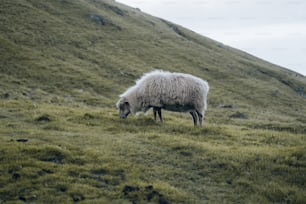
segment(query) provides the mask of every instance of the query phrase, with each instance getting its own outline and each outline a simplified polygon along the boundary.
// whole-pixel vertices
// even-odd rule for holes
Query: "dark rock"
[[[95,14],[90,14],[90,18],[98,24],[101,25],[105,25],[106,23],[103,17],[99,15]]]
[[[147,192],[146,197],[147,201],[151,202],[153,199],[159,202],[156,203],[161,204],[168,204],[169,202],[164,198],[162,194],[155,190],[154,191],[154,187],[151,185],[145,187],[145,191]]]
[[[168,204],[169,202],[165,199],[161,193],[154,189],[153,185],[149,185],[144,187],[132,186],[126,185],[122,191],[127,198],[129,198],[132,203],[138,203],[139,200],[141,202],[145,200],[148,202],[152,202],[160,204]],[[140,195],[130,194],[131,193],[136,193],[138,192],[145,193]]]
[[[20,178],[21,176],[19,173],[15,172],[12,174],[12,179],[16,180]]]
[[[231,104],[223,104],[218,107],[220,108],[231,109],[235,108],[235,106]]]
[[[125,14],[125,12],[119,8],[115,6],[108,5],[107,7],[111,10],[116,14],[120,16],[124,16]]]
[[[216,45],[220,48],[225,48],[225,45],[221,43],[219,43]]]
[[[53,157],[45,160],[43,161],[52,162],[58,164],[62,164],[63,162],[64,157],[60,155],[56,155]]]
[[[126,178],[124,170],[117,170],[113,172],[113,175],[119,179],[121,180],[125,180]]]
[[[28,139],[16,139],[17,142],[24,142],[22,143],[28,142]]]
[[[94,117],[94,116],[88,113],[85,113],[83,117],[85,119],[93,119]]]
[[[57,189],[62,192],[66,192],[67,191],[67,187],[65,186],[58,186]]]
[[[147,200],[150,201],[155,197],[161,197],[162,195],[158,192],[154,190],[150,192],[147,194]]]
[[[293,83],[291,81],[280,79],[280,83],[281,82],[287,86],[292,87],[293,85]]]
[[[19,195],[19,200],[26,202],[26,200],[25,196],[21,195],[20,197]]]
[[[82,195],[73,194],[72,197],[72,198],[74,202],[78,202],[83,200],[86,198]]]
[[[181,151],[180,154],[183,156],[189,157],[193,155],[192,152],[185,151]]]
[[[231,115],[230,114],[230,118],[244,119],[248,119],[247,115],[243,113],[239,112],[237,112],[235,113]]]
[[[8,117],[4,115],[0,115],[0,119],[3,119],[8,118]]]
[[[10,96],[10,94],[8,93],[6,93],[2,95],[3,100],[4,99],[8,99]]]
[[[102,26],[109,26],[113,28],[114,30],[121,31],[122,29],[121,27],[114,24],[110,21],[107,21],[103,16],[95,14],[90,14],[90,18],[96,23]]]
[[[226,179],[226,183],[230,185],[232,185],[233,182],[232,179]]]
[[[92,170],[92,174],[95,176],[102,176],[108,173],[108,171],[104,169],[98,169],[96,170]]]
[[[209,68],[203,67],[201,67],[201,70],[209,72],[210,71]]]
[[[168,202],[165,198],[161,197],[160,199],[159,197],[158,204],[168,204],[171,202]]]
[[[51,121],[50,116],[46,114],[47,115],[43,115],[37,118],[36,119],[37,122],[50,122]]]
[[[277,97],[280,95],[279,91],[277,90],[272,92],[272,96]]]
[[[305,88],[304,87],[300,87],[297,89],[297,93],[301,95],[302,96],[306,96]]]
[[[131,192],[139,191],[140,189],[140,188],[136,186],[137,187],[126,185],[123,190],[122,192],[123,192],[125,196],[129,194]]]
[[[151,185],[147,186],[145,188],[146,191],[149,191],[153,190],[153,186]]]
[[[174,24],[162,19],[159,19],[164,23],[175,32],[175,33],[184,38],[189,38],[184,34],[186,33],[183,33],[179,27]]]
[[[39,160],[47,162],[51,162],[57,164],[63,164],[65,159],[65,156],[61,151],[57,150],[48,150],[41,152],[38,154]]]
[[[36,173],[38,173],[38,175],[42,176],[48,174],[50,174],[55,173],[51,170],[47,169],[42,169]]]

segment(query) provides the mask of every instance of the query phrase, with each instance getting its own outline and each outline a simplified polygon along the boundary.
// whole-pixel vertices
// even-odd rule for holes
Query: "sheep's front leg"
[[[162,122],[163,123],[162,113],[161,112],[161,108],[159,107],[153,107],[154,119],[156,122],[156,112],[157,112],[161,123]]]

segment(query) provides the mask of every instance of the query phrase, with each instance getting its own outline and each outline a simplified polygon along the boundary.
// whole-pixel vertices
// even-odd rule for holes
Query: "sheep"
[[[127,89],[124,93],[120,95],[116,106],[119,110],[119,114],[120,118],[126,118],[131,113],[136,114],[139,112],[146,112],[151,108],[153,108],[154,120],[156,120],[156,113],[157,113],[162,124],[163,122],[161,109],[178,112],[189,112],[193,118],[194,126],[196,126],[198,119],[201,126],[207,107],[207,97],[209,90],[209,86],[207,82],[199,78],[189,74],[179,73],[173,73],[160,70],[156,70],[145,74],[138,80],[137,80],[135,85]]]

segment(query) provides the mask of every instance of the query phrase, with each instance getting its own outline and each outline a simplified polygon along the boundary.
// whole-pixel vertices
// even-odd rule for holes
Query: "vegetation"
[[[306,159],[306,118],[305,77],[199,35],[180,26],[145,14],[137,9],[127,7],[112,1],[78,0],[45,1],[39,2],[32,0],[2,0],[0,10],[0,188],[0,203],[151,203],[305,203]],[[164,112],[165,124],[154,122],[151,114],[121,120],[115,107],[116,97],[145,72],[156,68],[190,73],[208,80],[211,87],[209,95],[209,107],[203,127],[193,127],[191,116],[187,114]]]
[[[2,202],[9,201],[46,202],[50,203],[81,201],[90,203],[117,202],[146,202],[161,203],[238,202],[263,203],[274,202],[303,203],[305,199],[305,172],[306,165],[305,148],[306,140],[305,135],[293,132],[263,129],[255,129],[244,126],[217,124],[208,118],[205,127],[194,128],[190,118],[181,114],[167,114],[164,126],[156,123],[148,116],[132,117],[126,120],[120,120],[113,109],[82,106],[55,105],[42,103],[36,105],[30,101],[8,100],[1,104],[7,112],[2,112],[1,133],[1,166],[0,195]]]

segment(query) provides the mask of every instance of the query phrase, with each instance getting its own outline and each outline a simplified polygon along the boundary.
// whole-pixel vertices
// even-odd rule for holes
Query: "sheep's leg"
[[[198,111],[196,111],[199,118],[199,122],[202,127],[203,114]]]
[[[161,112],[161,108],[158,108],[158,112],[159,118],[161,123],[163,123],[162,113]]]
[[[163,122],[161,110],[161,108],[157,107],[153,107],[154,120],[156,121],[156,117],[157,113],[156,115],[157,112],[160,120],[160,122]]]
[[[197,119],[198,121],[197,115],[195,111],[190,111],[190,115],[191,114],[193,118],[194,126],[198,125],[197,124]]]
[[[156,121],[156,113],[157,109],[154,107],[153,107],[154,121]]]

